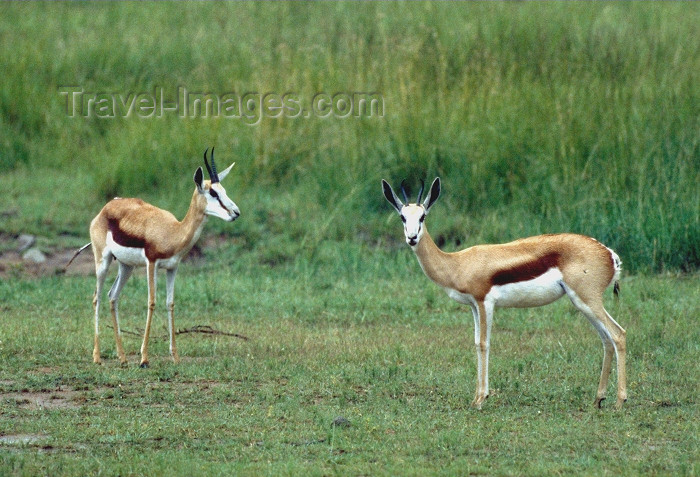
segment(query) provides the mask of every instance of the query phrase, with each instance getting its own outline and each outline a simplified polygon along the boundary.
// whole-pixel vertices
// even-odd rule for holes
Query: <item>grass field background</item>
[[[216,145],[220,163],[238,162],[227,186],[247,219],[231,229],[217,223],[214,230],[244,235],[263,250],[274,246],[265,237],[301,243],[396,236],[378,185],[382,177],[396,184],[406,177],[415,194],[419,180],[443,177],[442,215],[431,222],[447,244],[502,241],[544,232],[573,231],[594,236],[621,253],[628,271],[695,270],[700,247],[699,46],[699,4],[484,3],[466,5],[382,3],[263,4],[215,3],[176,6],[128,4],[3,4],[0,103],[0,163],[3,209],[22,211],[2,221],[4,231],[81,235],[103,201],[114,196],[138,195],[183,216],[188,203],[193,173],[205,148]],[[179,86],[213,93],[294,92],[309,101],[318,92],[379,92],[384,98],[384,118],[268,118],[251,127],[244,120],[220,118],[123,118],[69,117],[61,87],[75,86],[91,92],[141,93],[159,87],[170,93]],[[29,190],[21,184],[29,177],[42,177]]]
[[[0,475],[285,475],[575,474],[594,475],[697,475],[698,419],[700,193],[699,4],[690,2],[276,3],[3,3],[0,8],[0,255],[10,253],[20,232],[39,235],[38,246],[50,255],[88,242],[87,224],[111,196],[137,196],[184,217],[204,148],[216,146],[218,165],[238,164],[223,184],[243,214],[233,225],[212,219],[206,224],[200,254],[182,264],[176,285],[176,327],[206,325],[250,338],[186,333],[177,339],[183,362],[175,367],[168,358],[162,288],[156,313],[150,370],[137,369],[139,336],[124,336],[130,366],[117,366],[107,307],[102,310],[103,367],[91,364],[93,277],[82,275],[38,275],[20,263],[0,270]],[[542,309],[497,311],[492,347],[491,396],[480,413],[470,408],[476,376],[471,315],[425,278],[403,239],[400,222],[380,193],[381,177],[397,186],[405,177],[414,195],[420,182],[440,175],[444,191],[428,220],[432,235],[446,251],[546,232],[575,231],[596,237],[621,255],[625,271],[620,302],[606,296],[606,307],[628,332],[629,401],[622,411],[592,406],[602,358],[601,343],[591,326],[564,301]],[[101,118],[68,115],[61,87],[126,94],[183,88],[213,93],[294,92],[307,103],[316,93],[377,92],[384,98],[383,117],[263,118],[257,123],[231,118]],[[124,329],[138,333],[145,323],[145,279],[141,271],[126,285],[121,306]],[[342,416],[350,427],[331,425]]]

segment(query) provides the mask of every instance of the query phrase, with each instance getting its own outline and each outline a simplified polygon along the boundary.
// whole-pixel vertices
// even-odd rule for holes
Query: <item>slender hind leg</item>
[[[598,304],[593,306],[590,311],[590,317],[588,313],[584,313],[599,331],[601,338],[604,334],[608,339],[604,340],[605,353],[599,386],[596,399],[596,403],[600,408],[600,403],[605,397],[605,392],[611,369],[612,354],[615,353],[617,366],[617,396],[616,407],[620,408],[627,399],[626,384],[626,332],[606,311],[602,304]],[[601,325],[603,328],[602,332],[600,329]]]
[[[616,407],[620,408],[623,403],[627,401],[626,378],[626,331],[609,315],[605,309],[601,306],[602,313],[607,317],[608,328],[612,333],[612,339],[614,343],[617,366],[617,396]]]
[[[599,408],[604,398],[611,369],[612,355],[616,354],[617,370],[617,398],[616,407],[620,408],[627,399],[626,384],[626,332],[607,312],[602,303],[602,299],[589,299],[587,303],[570,289],[566,288],[567,294],[576,308],[582,312],[598,331],[604,346],[604,356],[600,379],[595,402]]]
[[[612,340],[607,330],[598,328],[597,323],[589,318],[589,319],[596,327],[604,346],[604,355],[599,384],[596,396],[595,405],[600,409],[602,401],[606,399],[606,390],[611,370],[612,358],[615,352],[615,348]]]
[[[174,286],[177,268],[172,269],[168,269],[166,277],[167,280],[166,285],[167,294],[166,303],[168,310],[168,325],[170,340],[170,353],[172,358],[175,363],[179,363],[179,358],[175,342],[174,311]]]
[[[108,253],[98,261],[96,259],[96,290],[93,298],[94,316],[94,337],[93,362],[97,364],[101,364],[99,340],[99,311],[102,294],[102,290],[113,256]]]
[[[134,268],[119,262],[119,270],[118,275],[108,294],[110,301],[110,307],[111,311],[118,357],[122,365],[126,364],[127,360],[125,354],[122,343],[121,333],[118,315],[118,305],[120,294],[125,284],[131,275]]]
[[[148,294],[148,308],[146,325],[141,350],[141,359],[140,366],[145,369],[149,364],[148,355],[148,343],[153,314],[155,307],[156,283],[156,262],[148,261],[146,266],[147,270]]]

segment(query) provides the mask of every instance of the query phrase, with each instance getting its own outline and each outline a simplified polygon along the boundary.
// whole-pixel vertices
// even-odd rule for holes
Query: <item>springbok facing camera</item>
[[[100,364],[99,329],[99,311],[103,286],[110,264],[114,258],[119,262],[118,276],[108,293],[116,341],[117,353],[122,365],[127,362],[122,343],[118,315],[118,302],[121,291],[136,266],[146,266],[148,287],[148,308],[146,324],[141,351],[141,367],[148,367],[148,343],[155,302],[157,268],[167,269],[166,280],[169,336],[171,358],[177,363],[179,359],[175,343],[175,330],[173,322],[174,302],[174,285],[177,269],[181,260],[198,240],[208,214],[230,222],[239,217],[240,211],[234,202],[228,197],[224,188],[220,183],[228,174],[235,163],[217,174],[213,147],[210,166],[207,160],[207,150],[204,154],[204,161],[211,180],[204,180],[202,168],[198,167],[194,175],[195,188],[187,214],[180,223],[172,213],[135,198],[117,198],[107,203],[90,224],[91,242],[79,249],[70,261],[91,244],[94,254],[97,282],[93,301],[95,325],[93,361]]]
[[[475,326],[474,339],[477,351],[478,371],[476,393],[472,404],[479,410],[489,394],[488,379],[489,346],[494,307],[536,307],[551,303],[566,294],[576,308],[580,310],[598,331],[604,347],[604,355],[601,374],[595,402],[599,408],[604,399],[611,368],[612,354],[616,354],[617,368],[617,408],[627,399],[625,362],[626,352],[626,332],[607,312],[603,305],[603,293],[613,282],[616,295],[622,263],[616,253],[590,237],[573,234],[555,234],[535,236],[504,244],[474,246],[458,252],[446,253],[439,249],[430,236],[423,221],[440,194],[440,179],[436,177],[424,202],[420,203],[423,186],[415,203],[409,203],[402,185],[401,190],[406,204],[402,203],[386,181],[382,180],[384,196],[400,215],[404,225],[405,238],[415,253],[422,269],[431,280],[443,288],[453,300],[471,306]]]

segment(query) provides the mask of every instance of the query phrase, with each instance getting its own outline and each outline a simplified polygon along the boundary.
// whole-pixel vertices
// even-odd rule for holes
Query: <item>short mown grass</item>
[[[119,368],[107,313],[102,316],[103,367],[92,364],[92,277],[17,278],[0,283],[3,328],[0,334],[0,435],[33,437],[29,443],[0,442],[3,475],[68,475],[105,473],[109,475],[277,475],[281,474],[342,475],[510,474],[515,475],[570,474],[622,475],[655,474],[694,475],[698,465],[697,367],[700,337],[693,319],[698,313],[697,277],[626,277],[619,303],[608,297],[608,309],[628,331],[629,401],[619,412],[607,400],[600,411],[592,406],[602,358],[601,342],[587,321],[563,300],[541,309],[497,311],[492,347],[491,396],[480,413],[470,407],[476,377],[471,315],[426,280],[408,249],[368,250],[351,243],[323,250],[324,257],[271,266],[263,258],[229,246],[207,251],[203,266],[183,265],[176,290],[176,326],[182,328],[204,325],[249,337],[248,341],[228,336],[184,334],[177,337],[182,363],[174,366],[168,357],[162,289],[151,344],[151,368],[137,368],[140,336],[124,335],[130,366]],[[123,329],[137,333],[145,321],[145,279],[141,272],[126,287],[121,305]],[[49,404],[31,407],[33,393],[42,393]],[[346,418],[350,427],[332,425],[337,416]],[[614,372],[609,394],[614,400]]]

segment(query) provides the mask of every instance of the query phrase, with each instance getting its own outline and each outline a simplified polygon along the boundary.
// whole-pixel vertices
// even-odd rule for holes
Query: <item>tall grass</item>
[[[0,178],[14,184],[33,170],[88,176],[89,190],[51,190],[55,194],[82,195],[70,217],[88,221],[103,200],[115,195],[138,195],[183,213],[189,199],[190,177],[205,147],[216,144],[220,162],[238,161],[228,188],[244,213],[235,230],[256,237],[266,250],[272,242],[312,248],[325,239],[380,240],[400,234],[379,191],[380,177],[396,183],[406,177],[415,190],[419,180],[442,176],[444,196],[430,221],[431,231],[445,241],[447,249],[483,240],[502,241],[540,232],[575,231],[595,236],[618,251],[630,271],[694,270],[700,263],[699,45],[700,6],[693,3],[474,3],[462,4],[385,3],[351,4],[244,3],[170,4],[5,4],[0,19],[2,81],[0,85]],[[186,86],[190,91],[295,93],[308,102],[317,92],[379,92],[385,100],[383,118],[265,118],[253,126],[240,119],[175,117],[106,119],[67,117],[60,86],[81,86],[85,91],[135,93]],[[2,191],[3,200],[24,209],[20,192]],[[27,225],[21,216],[0,226],[10,232]],[[28,221],[39,225],[47,218],[36,214]]]

